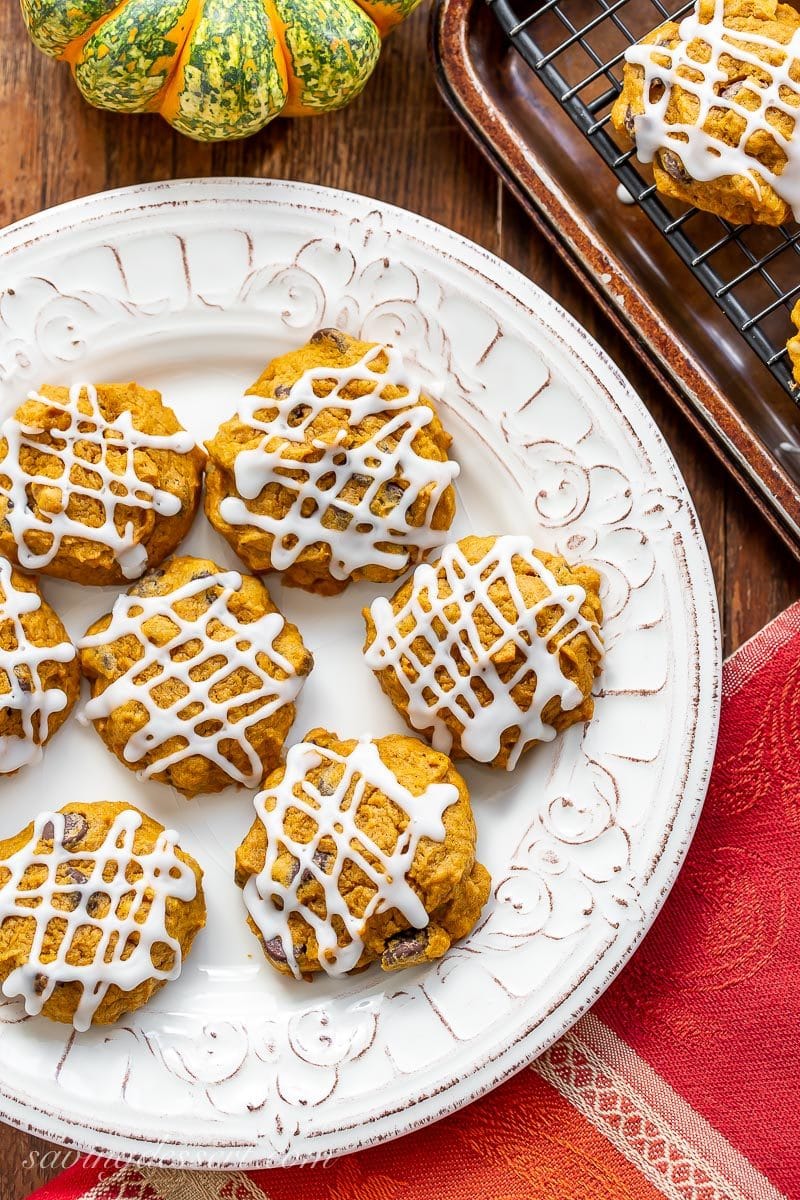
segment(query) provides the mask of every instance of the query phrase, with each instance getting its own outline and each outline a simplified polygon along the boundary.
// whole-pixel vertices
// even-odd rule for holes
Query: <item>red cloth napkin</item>
[[[720,739],[708,799],[686,863],[656,924],[626,969],[586,1017],[530,1067],[464,1111],[400,1140],[316,1167],[223,1174],[172,1172],[86,1159],[36,1194],[37,1200],[365,1200],[658,1200],[771,1200],[776,1197],[800,1198],[800,871],[800,602],[739,650],[725,665]]]

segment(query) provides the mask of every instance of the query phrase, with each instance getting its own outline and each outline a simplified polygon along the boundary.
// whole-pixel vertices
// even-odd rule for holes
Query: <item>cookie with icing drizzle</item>
[[[511,770],[528,747],[553,739],[559,731],[593,716],[592,685],[602,663],[600,577],[589,566],[569,566],[563,558],[536,549],[529,537],[509,536],[469,537],[445,547],[437,564],[421,564],[390,600],[378,597],[364,613],[367,627],[365,658],[393,705],[413,729],[425,735],[439,751]]]
[[[98,386],[46,387],[33,394],[0,427],[0,551],[21,567],[84,584],[107,585],[133,580],[173,552],[191,526],[201,496],[204,455],[157,394],[133,383]]]
[[[323,729],[315,729],[289,750],[285,765],[276,770],[254,802],[257,817],[236,855],[236,881],[242,888],[250,927],[259,939],[268,962],[278,971],[300,978],[322,972],[337,976],[360,970],[375,961],[390,971],[437,959],[475,926],[492,885],[487,870],[476,860],[476,831],[466,784],[447,757],[405,734],[345,741]]]
[[[222,569],[209,560],[180,556],[152,572],[116,600],[112,611],[93,624],[79,644],[81,668],[90,681],[93,695],[78,717],[84,723],[92,722],[103,741],[123,764],[143,777],[170,784],[187,797],[216,792],[232,784],[254,787],[275,767],[295,715],[295,701],[314,662],[296,627],[285,620],[258,579]]]
[[[76,651],[59,617],[43,599],[35,580],[19,572],[5,558],[0,558],[0,774],[10,774],[41,759],[43,747],[67,719],[79,695],[80,675]]]
[[[800,300],[798,300],[793,307],[791,315],[791,319],[795,327],[795,331],[790,337],[787,342],[787,349],[795,381],[800,385]]]
[[[778,225],[792,218],[800,219],[800,150],[795,126],[800,106],[800,14],[795,7],[772,0],[700,0],[680,22],[668,21],[626,52],[622,92],[612,108],[612,122],[617,130],[634,141],[640,161],[653,164],[655,182],[661,193],[687,202],[736,224],[755,223]]]
[[[177,844],[177,835],[137,809],[121,803],[70,804],[56,812],[44,812],[16,836],[0,843],[0,980],[4,996],[22,999],[26,1013],[72,1024],[83,1032],[92,1024],[108,1025],[145,1004],[167,981],[176,979],[196,934],[206,924],[201,869]]]
[[[351,580],[391,581],[443,542],[454,517],[456,464],[447,459],[450,440],[430,401],[413,385],[398,350],[360,341],[336,330],[320,330],[305,347],[274,360],[247,394],[235,418],[223,424],[207,447],[209,455],[205,504],[208,518],[252,571],[281,571],[285,582],[326,596],[341,592]]]

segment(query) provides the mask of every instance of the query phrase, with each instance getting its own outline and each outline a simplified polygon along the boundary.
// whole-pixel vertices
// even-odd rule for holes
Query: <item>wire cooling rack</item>
[[[693,7],[695,0],[681,4],[648,0],[488,0],[505,34],[615,175],[618,182],[652,222],[788,393],[800,404],[786,348],[786,340],[795,331],[788,314],[800,295],[800,228],[746,225],[734,226],[717,217],[661,197],[635,158],[635,151],[618,136],[610,122],[610,110],[621,89],[625,50],[667,19],[679,19]],[[608,203],[618,203],[611,188]]]

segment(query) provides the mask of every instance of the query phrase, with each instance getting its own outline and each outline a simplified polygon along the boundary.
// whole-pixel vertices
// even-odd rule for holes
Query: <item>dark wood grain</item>
[[[631,379],[667,438],[692,491],[711,554],[722,612],[725,652],[729,653],[799,595],[797,566],[681,416],[629,353],[625,344],[582,291],[548,244],[538,235],[445,108],[436,91],[426,51],[426,13],[419,12],[387,43],[378,70],[365,94],[346,111],[329,117],[278,123],[249,141],[208,148],[177,137],[157,118],[122,118],[96,112],[82,103],[65,70],[41,57],[27,41],[16,3],[0,3],[0,226],[45,207],[108,188],[172,177],[231,175],[287,177],[356,191],[409,208],[457,230],[506,259],[556,297],[594,336]],[[0,1126],[0,1200],[19,1200],[57,1173],[62,1160],[37,1139]]]

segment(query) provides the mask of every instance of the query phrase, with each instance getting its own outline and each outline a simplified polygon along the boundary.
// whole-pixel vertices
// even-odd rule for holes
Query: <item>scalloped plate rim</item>
[[[452,230],[402,208],[357,193],[286,180],[223,177],[162,181],[92,194],[33,214],[0,231],[0,262],[40,240],[81,226],[158,208],[220,203],[287,203],[331,214],[353,207],[360,218],[376,211],[389,217],[393,230],[481,275],[481,284],[496,287],[524,313],[550,328],[560,324],[578,339],[578,351],[570,347],[580,367],[598,366],[609,377],[622,410],[634,412],[640,427],[652,438],[682,491],[690,519],[695,570],[701,572],[708,587],[703,598],[710,623],[705,629],[705,674],[713,685],[698,713],[698,740],[691,761],[694,789],[682,799],[659,860],[641,892],[643,918],[627,941],[615,934],[576,988],[546,1017],[478,1061],[471,1081],[459,1076],[425,1093],[401,1113],[389,1111],[350,1129],[322,1133],[319,1139],[281,1157],[261,1152],[261,1138],[240,1146],[222,1133],[218,1139],[179,1144],[180,1156],[147,1151],[153,1141],[144,1135],[103,1128],[101,1121],[91,1129],[54,1107],[46,1111],[19,1093],[11,1094],[0,1080],[0,1095],[7,1106],[1,1118],[16,1128],[84,1152],[148,1165],[197,1169],[251,1169],[313,1162],[362,1149],[400,1136],[439,1119],[482,1096],[528,1064],[568,1030],[615,978],[652,925],[683,864],[703,805],[716,744],[721,696],[721,645],[718,607],[709,557],[686,484],[664,438],[650,414],[613,361],[578,322],[537,285],[483,247]]]

